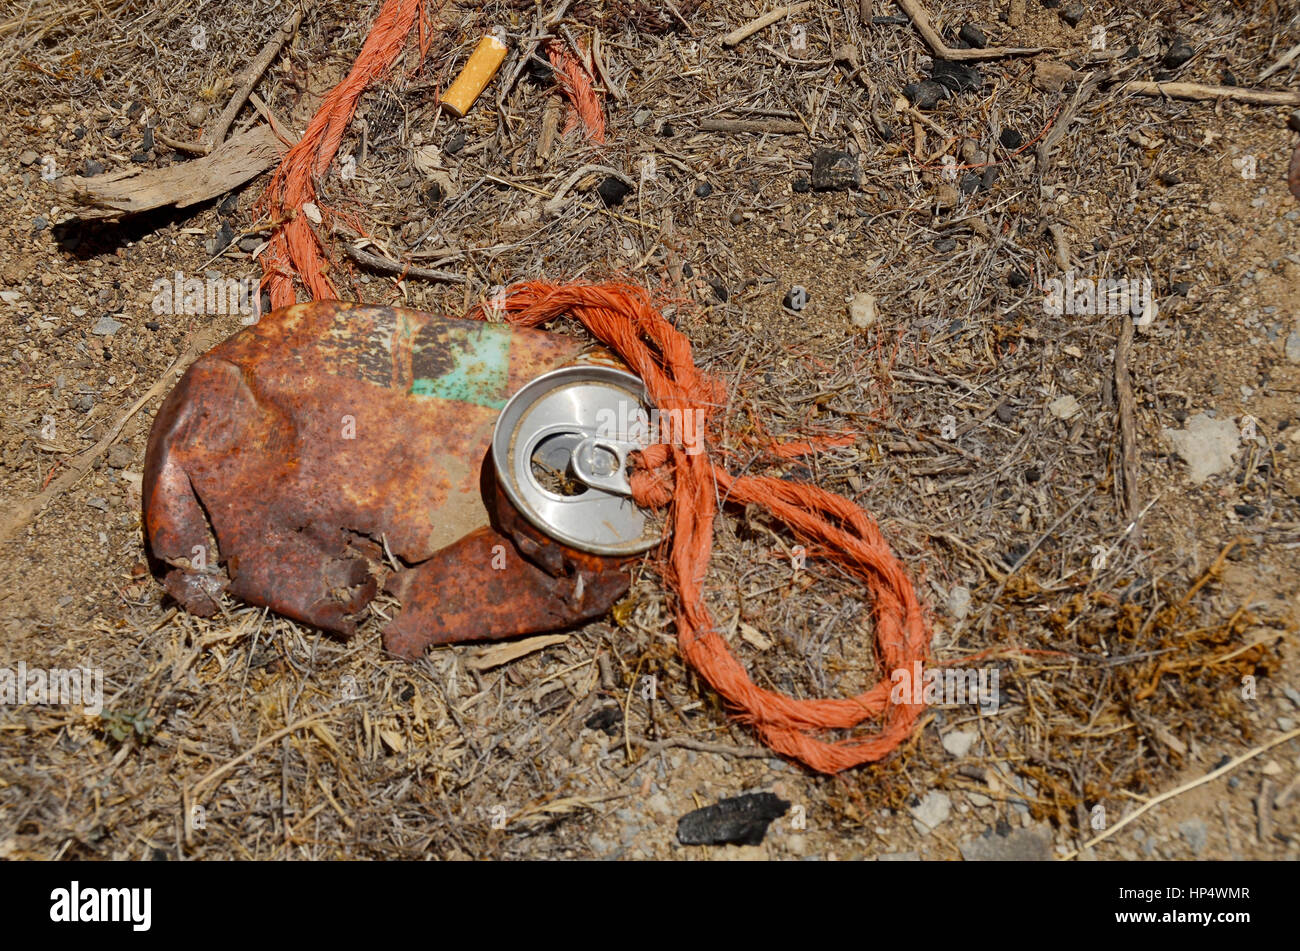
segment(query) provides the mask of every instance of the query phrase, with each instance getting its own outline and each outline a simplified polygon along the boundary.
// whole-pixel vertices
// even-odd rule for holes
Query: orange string
[[[924,704],[890,702],[893,681],[887,676],[857,697],[802,700],[758,687],[718,633],[701,589],[711,554],[717,500],[762,505],[782,521],[818,556],[837,561],[865,584],[872,597],[877,659],[882,670],[913,672],[928,659],[929,627],[910,580],[872,519],[852,501],[818,487],[763,476],[734,476],[701,453],[687,453],[683,447],[657,444],[640,454],[640,467],[632,476],[634,500],[647,507],[669,505],[670,534],[665,577],[678,594],[677,623],[679,646],[685,658],[772,749],[827,774],[883,758],[907,739],[916,725]],[[645,383],[654,405],[662,411],[703,412],[705,417],[725,402],[722,382],[702,373],[694,364],[690,342],[658,313],[646,291],[632,284],[556,284],[538,280],[516,285],[507,292],[504,309],[511,324],[534,326],[565,315],[574,316],[596,337],[616,351]],[[876,721],[875,731],[830,741],[813,735],[816,731],[853,728],[869,720]]]

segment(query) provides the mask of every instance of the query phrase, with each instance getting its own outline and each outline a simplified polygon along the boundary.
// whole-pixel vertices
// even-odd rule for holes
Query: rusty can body
[[[533,529],[502,503],[488,458],[495,420],[512,395],[538,375],[588,359],[588,345],[573,337],[404,309],[319,301],[284,308],[235,335],[196,361],[164,402],[151,431],[144,475],[144,527],[150,560],[172,597],[193,613],[214,615],[222,592],[345,636],[354,632],[361,614],[382,586],[400,600],[403,608],[385,630],[385,645],[402,656],[417,657],[426,644],[508,636],[562,627],[602,614],[627,588],[626,561],[571,550]]]

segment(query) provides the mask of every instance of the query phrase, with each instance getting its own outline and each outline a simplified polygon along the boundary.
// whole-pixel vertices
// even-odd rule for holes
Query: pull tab
[[[623,496],[631,496],[632,488],[626,473],[628,453],[642,448],[638,443],[592,436],[584,439],[573,449],[570,462],[570,469],[574,477],[588,487]]]

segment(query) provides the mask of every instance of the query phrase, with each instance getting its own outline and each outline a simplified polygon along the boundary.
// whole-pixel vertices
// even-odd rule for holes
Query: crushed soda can
[[[195,615],[216,615],[222,592],[340,635],[352,635],[382,586],[402,607],[383,629],[384,645],[392,653],[415,659],[431,644],[507,637],[562,628],[603,615],[629,586],[628,563],[658,539],[631,498],[624,468],[638,441],[618,421],[644,419],[645,390],[611,355],[574,337],[399,308],[317,301],[277,310],[196,360],[165,400],[151,429],[143,483],[144,531],[151,564],[172,598]]]

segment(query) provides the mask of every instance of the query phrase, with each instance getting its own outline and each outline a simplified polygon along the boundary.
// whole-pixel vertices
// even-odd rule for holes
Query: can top
[[[520,389],[507,403],[496,422],[492,443],[493,462],[505,495],[531,524],[552,538],[575,549],[606,556],[628,556],[648,550],[659,541],[659,533],[648,521],[645,512],[633,502],[626,469],[628,453],[648,445],[648,401],[642,381],[631,373],[599,364],[564,367],[539,376]]]

